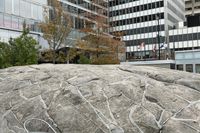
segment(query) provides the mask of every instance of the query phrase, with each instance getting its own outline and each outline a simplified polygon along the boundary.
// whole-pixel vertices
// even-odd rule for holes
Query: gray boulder
[[[84,65],[57,65],[47,64],[45,65],[38,65],[15,67],[0,70],[0,133],[24,133],[28,132],[65,133],[200,133],[200,75],[196,74],[188,73],[153,67],[148,67],[125,65],[96,66]]]

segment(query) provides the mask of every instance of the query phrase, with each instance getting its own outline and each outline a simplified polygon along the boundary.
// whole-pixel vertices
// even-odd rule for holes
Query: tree
[[[62,48],[57,51],[56,50],[55,56],[56,56],[55,58],[57,59],[55,59],[57,63],[68,63],[68,65],[70,61],[71,61],[80,54],[81,54],[80,51],[77,50],[79,49],[72,47],[69,48],[65,47],[63,48]],[[48,49],[46,50],[45,50],[41,52],[40,53],[39,59],[39,63],[47,63],[52,62],[53,56],[53,51],[52,49]]]
[[[38,60],[38,53],[39,45],[37,41],[31,36],[28,36],[29,32],[29,28],[27,27],[26,26],[25,21],[23,25],[23,31],[21,36],[20,34],[20,37],[13,39],[12,38],[9,40],[9,44],[11,49],[11,65],[15,66],[18,65],[23,65],[36,64]]]
[[[77,49],[78,48],[72,47],[68,49],[70,50],[67,51],[67,62],[69,65],[70,60],[74,59],[76,57],[82,53]]]
[[[5,68],[11,66],[11,60],[10,62],[11,58],[11,53],[10,55],[11,51],[11,50],[8,43],[2,42],[0,42],[0,68]]]
[[[87,18],[90,18],[91,20],[95,20],[95,22],[91,21],[86,21],[86,23],[85,28],[84,28],[79,31],[84,32],[87,34],[87,35],[77,42],[77,44],[79,48],[84,50],[90,52],[91,57],[92,59],[92,63],[95,64],[114,64],[119,63],[118,54],[118,52],[124,52],[124,47],[123,43],[119,40],[115,39],[114,36],[111,35],[107,33],[108,27],[109,27],[107,23],[107,18],[102,17],[104,16],[90,14],[86,14]]]
[[[38,50],[39,46],[38,43],[33,37],[29,36],[28,37],[29,31],[28,27],[27,29],[25,22],[23,25],[23,29],[22,34],[18,37],[14,39],[12,38],[10,38],[9,43],[6,43],[0,42],[0,68],[3,68],[13,66],[25,65],[36,64],[38,60]]]
[[[80,53],[77,48],[72,47],[68,48],[65,47],[65,48],[58,50],[60,51],[56,53],[56,60],[60,63],[65,63],[69,64],[70,61],[74,59],[74,58],[80,54]]]
[[[89,58],[86,56],[82,54],[81,54],[79,59],[78,62],[80,64],[90,64],[91,63]]]
[[[63,9],[60,2],[57,0],[49,0],[51,6],[50,11],[50,12],[47,9],[45,12],[44,18],[45,16],[45,22],[40,23],[39,26],[40,26],[43,33],[43,37],[48,41],[50,48],[51,49],[53,50],[53,62],[55,65],[56,59],[56,51],[60,48],[61,44],[63,44],[65,40],[71,31],[71,22],[70,17]],[[49,19],[49,15],[50,13],[50,18]]]
[[[115,52],[118,59],[123,59],[124,58],[125,60],[125,43],[122,42],[122,38],[125,34],[125,33],[121,31],[117,31],[112,33],[113,37],[112,41],[114,42],[111,42],[115,44],[115,46],[113,50],[115,51]]]

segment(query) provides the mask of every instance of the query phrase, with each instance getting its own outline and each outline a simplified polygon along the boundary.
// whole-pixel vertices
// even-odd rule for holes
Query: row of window
[[[99,0],[97,0],[89,2],[93,4],[94,7],[94,5],[98,5],[102,6],[106,8],[108,7],[108,3],[105,1]],[[84,0],[67,0],[67,1],[77,5],[84,5],[86,1]]]
[[[144,60],[142,59],[151,60],[155,60],[157,58],[158,60],[159,52],[158,50],[153,51],[153,50],[146,51],[142,51],[138,50],[139,51],[130,52],[126,52],[126,59],[131,60],[129,61],[134,60],[142,60],[140,59]],[[160,54],[161,58],[161,59],[165,59],[165,55],[162,49],[161,52],[161,56]]]
[[[193,72],[193,64],[186,64],[185,66],[185,70],[188,72]],[[176,66],[177,68],[177,70],[183,71],[184,69],[184,68],[183,64],[180,64]],[[196,69],[196,71],[195,69],[196,73],[200,73],[200,64],[194,64]]]
[[[170,36],[169,38],[169,42],[180,42],[185,41],[196,40],[200,40],[200,33],[191,33],[193,34],[188,34],[178,35]],[[158,42],[158,38],[157,37],[155,38],[150,38],[142,39],[138,39],[127,41],[125,41],[127,47],[128,46],[135,46],[139,45],[143,42],[146,44],[156,44]],[[165,41],[165,37],[161,36],[163,37],[160,37],[160,43],[166,42]]]
[[[151,50],[152,51],[141,51],[127,52],[126,55],[128,60],[140,60],[142,57],[143,59],[150,58],[155,58],[156,52],[155,52]]]
[[[108,16],[108,12],[107,10],[94,5],[90,3],[88,3],[84,1],[83,0],[82,4],[79,5],[85,9],[87,9],[93,12],[95,12],[102,15],[107,16]],[[64,10],[69,12],[72,13],[77,14],[81,16],[82,15],[86,15],[87,11],[81,9],[74,6],[68,5],[70,4],[62,3],[62,6]]]
[[[111,11],[109,14],[110,17],[112,17],[120,15],[128,14],[130,13],[143,11],[157,8],[164,7],[164,3],[163,1],[159,1],[157,2],[151,3],[138,6],[128,8],[119,10]]]
[[[109,2],[109,7],[110,7],[123,4],[136,1],[140,1],[138,0],[114,0]]]
[[[152,38],[138,39],[127,41],[125,41],[127,47],[128,46],[138,46],[142,43],[146,44],[144,45],[149,44],[158,44],[158,38],[156,37],[157,38]],[[164,43],[165,41],[165,37],[161,36],[160,37],[160,43]]]
[[[22,17],[27,18],[29,18],[37,20],[43,20],[43,10],[44,10],[42,6],[34,3],[28,2],[30,1],[18,0],[0,0],[0,10],[1,14],[2,12],[4,13],[11,14]]]
[[[124,36],[129,35],[141,34],[155,32],[158,30],[158,26],[157,25],[155,26],[145,27],[133,29],[128,30],[124,30],[120,31],[122,32]],[[160,25],[159,29],[160,31],[164,31],[165,30],[165,26],[164,25]]]
[[[170,36],[169,39],[170,42],[178,42],[185,41],[196,40],[200,40],[200,33],[190,33],[192,34],[188,34],[176,35]]]
[[[116,21],[110,22],[110,26],[114,27],[117,26],[121,26],[131,24],[139,23],[144,22],[151,21],[155,20],[159,18],[160,19],[164,19],[164,13],[159,13],[157,14],[152,14],[150,15],[137,17],[133,18],[120,20]]]
[[[34,20],[21,18],[22,17],[11,16],[13,15],[4,14],[0,13],[0,27],[9,28],[17,30],[21,30],[23,29],[23,25],[24,21],[25,21],[27,25],[30,29],[31,31],[40,32],[40,27],[39,29],[38,24],[39,22]]]

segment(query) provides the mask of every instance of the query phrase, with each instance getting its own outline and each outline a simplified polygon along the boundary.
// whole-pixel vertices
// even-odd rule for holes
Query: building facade
[[[123,40],[126,44],[127,52],[126,51],[127,60],[135,60],[143,58],[157,58],[158,54],[158,48],[159,50],[158,42],[160,42],[160,45],[165,43],[168,44],[169,40],[169,35],[168,31],[173,28],[177,26],[178,22],[185,21],[185,5],[184,0],[139,0],[109,0],[109,19],[111,27],[110,30],[111,33],[121,31],[119,32],[123,32]],[[161,50],[162,58],[166,58],[167,53],[171,50],[168,49],[166,50]],[[159,32],[159,38],[158,35],[158,30]]]
[[[200,26],[196,26],[198,27],[184,27],[176,29],[170,30],[169,33],[169,47],[171,50],[172,51],[180,51],[189,50],[200,49]]]
[[[181,71],[185,71],[195,73],[199,73],[200,75],[200,50],[188,50],[186,51],[178,51],[175,53],[176,65],[176,69]]]
[[[44,40],[42,39],[40,30],[38,27],[38,23],[39,23],[44,20],[43,15],[44,8],[47,6],[47,0],[0,0],[0,41],[7,42],[11,37],[13,38],[18,37],[21,33],[23,27],[23,23],[26,22],[27,25],[30,29],[30,34],[36,39],[40,42],[42,43]]]
[[[200,14],[200,0],[185,0],[185,8],[186,12],[185,13],[186,17],[189,16],[193,16],[199,14]]]

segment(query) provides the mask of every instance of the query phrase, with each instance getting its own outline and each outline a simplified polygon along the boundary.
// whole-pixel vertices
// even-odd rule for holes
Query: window
[[[169,42],[173,42],[174,40],[173,36],[169,36]]]
[[[183,71],[183,65],[177,65],[177,70]]]
[[[200,64],[196,64],[196,73],[200,73]]]
[[[38,8],[38,20],[41,20],[42,22],[43,18],[43,9],[40,5]]]
[[[25,17],[26,17],[26,10],[25,3],[27,2],[21,1],[20,2],[20,6],[21,4],[20,9],[20,16]]]
[[[139,6],[135,7],[138,9],[135,10],[139,12],[140,11],[140,7]]]
[[[3,22],[4,18],[3,20],[3,14],[0,13],[0,26],[2,27],[4,25]]]
[[[12,28],[17,29],[19,28],[19,25],[18,18],[13,16],[12,19]]]
[[[11,22],[11,16],[7,15],[4,15],[4,26],[8,28],[11,28],[11,24],[12,20]]]
[[[4,12],[5,2],[5,0],[0,0],[0,12]]]
[[[174,42],[178,42],[178,35],[175,35],[174,38]]]
[[[193,64],[186,64],[186,71],[189,72],[193,72]]]
[[[148,4],[148,9],[152,9],[151,3]]]
[[[178,35],[178,40],[179,42],[183,41],[182,35]]]
[[[15,15],[19,15],[19,8],[20,10],[19,0],[15,0],[13,1],[14,3],[14,13]]]
[[[192,34],[188,34],[188,40],[192,40],[193,38]]]
[[[160,3],[161,2],[157,2],[156,5],[157,8],[161,6],[159,5]]]
[[[187,41],[188,39],[188,34],[184,34],[183,37],[183,41]]]
[[[154,9],[156,5],[154,4],[156,3],[152,3],[152,8]]]
[[[197,40],[198,36],[197,32],[196,34],[195,32],[193,35],[193,40]]]
[[[25,5],[25,16],[26,18],[30,18],[31,16],[31,3],[27,2],[26,1],[24,7]]]
[[[38,14],[37,10],[37,6],[34,4],[32,4],[31,7],[32,17],[33,19],[37,19]]]
[[[147,4],[144,5],[144,10],[148,10]]]
[[[198,33],[198,39],[200,39],[200,33]]]
[[[164,2],[162,1],[160,1],[160,7],[164,7]]]
[[[5,12],[8,13],[12,13],[12,0],[5,0]]]
[[[25,20],[20,18],[19,21],[19,29],[22,30],[23,28],[23,24]]]
[[[144,20],[145,22],[148,21],[148,16],[144,16]]]

